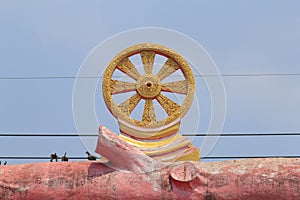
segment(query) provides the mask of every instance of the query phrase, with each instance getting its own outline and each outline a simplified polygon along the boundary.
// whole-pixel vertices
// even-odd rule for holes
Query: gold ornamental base
[[[138,148],[143,152],[149,156],[157,160],[162,162],[185,161],[200,161],[200,149],[199,149],[192,145],[191,141],[187,138],[178,133],[179,132],[180,122],[178,122],[173,125],[160,129],[151,129],[141,128],[137,129],[119,121],[120,133],[119,137],[121,138],[130,144]]]

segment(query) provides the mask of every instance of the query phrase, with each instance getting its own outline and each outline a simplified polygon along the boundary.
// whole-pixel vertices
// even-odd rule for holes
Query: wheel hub
[[[161,91],[161,84],[159,79],[157,76],[150,74],[146,74],[142,76],[137,80],[136,88],[138,93],[138,94],[142,96],[142,98],[148,99],[152,99],[159,95]]]

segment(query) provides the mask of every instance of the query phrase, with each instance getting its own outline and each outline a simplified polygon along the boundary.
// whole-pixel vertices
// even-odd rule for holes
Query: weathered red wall
[[[170,190],[167,177],[164,179],[159,172],[158,175],[159,180],[155,180],[155,173],[151,174],[140,174],[124,171],[116,171],[100,163],[82,162],[74,162],[70,163],[44,163],[28,164],[5,166],[1,166],[0,171],[0,194],[1,199],[14,199],[12,200],[23,199],[44,199],[42,200],[54,199],[132,199],[132,197],[147,199],[157,199],[167,194]]]
[[[213,163],[176,163],[157,171],[142,173],[118,170],[108,167],[99,162],[42,163],[31,164],[9,165],[0,167],[0,198],[18,200],[31,199],[134,199],[263,199],[268,199],[272,200],[283,199],[300,199],[300,161],[295,159],[248,159],[250,160],[232,161]]]

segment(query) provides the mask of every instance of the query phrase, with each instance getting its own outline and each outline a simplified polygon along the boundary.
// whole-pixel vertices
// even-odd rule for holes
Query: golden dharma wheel
[[[123,121],[135,127],[148,128],[156,128],[165,127],[173,124],[181,119],[186,113],[191,106],[195,90],[195,86],[193,73],[186,60],[174,51],[166,47],[156,44],[146,43],[132,46],[119,53],[110,63],[105,70],[102,87],[103,95],[106,105],[112,114],[119,120]],[[143,98],[144,102],[144,108],[143,113],[140,119],[136,119],[130,116],[132,112]],[[158,102],[167,114],[167,117],[157,120],[153,102],[155,100]],[[155,75],[153,72],[154,61],[157,54],[167,59]],[[162,93],[165,92],[185,95],[184,101],[181,105],[172,100]],[[183,80],[164,83],[163,80],[170,76],[179,69],[183,75]],[[113,99],[113,95],[129,92],[134,93],[127,99],[117,105]],[[137,68],[129,58],[139,54],[142,61],[144,73],[140,73]],[[133,82],[129,82],[115,79],[112,77],[117,70],[121,71],[127,76],[133,79]]]
[[[119,137],[138,148],[143,152],[149,156],[160,161],[195,160],[200,160],[200,150],[192,145],[191,141],[180,134],[179,133],[180,120],[186,114],[192,103],[195,90],[194,76],[191,69],[186,61],[176,52],[166,47],[156,44],[145,43],[132,46],[119,53],[110,63],[105,70],[102,86],[103,95],[106,105],[110,111],[118,120],[120,131]],[[156,56],[164,57],[165,62],[159,66],[160,68],[154,72],[154,66],[157,67]],[[117,94],[130,94],[118,103],[114,100]],[[184,96],[184,100],[180,102],[170,97],[170,94],[175,95],[179,94]],[[163,118],[157,112],[156,106],[160,106],[160,110],[164,110],[166,114]],[[135,56],[140,57],[140,65],[132,61]],[[141,111],[139,118],[132,113],[136,110]],[[175,74],[181,77],[174,81],[170,78]],[[118,76],[118,71],[124,76]],[[139,107],[141,102],[143,109]]]

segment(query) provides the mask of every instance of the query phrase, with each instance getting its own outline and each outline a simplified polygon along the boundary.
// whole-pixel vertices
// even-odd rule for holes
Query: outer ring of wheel
[[[189,65],[186,60],[173,50],[164,46],[157,44],[146,43],[134,45],[124,50],[114,57],[107,67],[104,73],[102,85],[102,90],[104,101],[107,107],[113,116],[134,126],[137,126],[143,128],[158,128],[163,127],[181,118],[186,114],[192,103],[195,91],[195,87],[194,76],[192,71]],[[179,110],[173,113],[166,118],[155,122],[156,123],[146,124],[142,121],[137,120],[132,118],[126,113],[122,112],[118,107],[113,100],[112,95],[111,82],[113,74],[116,69],[117,65],[124,59],[143,51],[153,51],[157,54],[173,60],[178,64],[182,72],[187,83],[187,92],[186,97]]]

